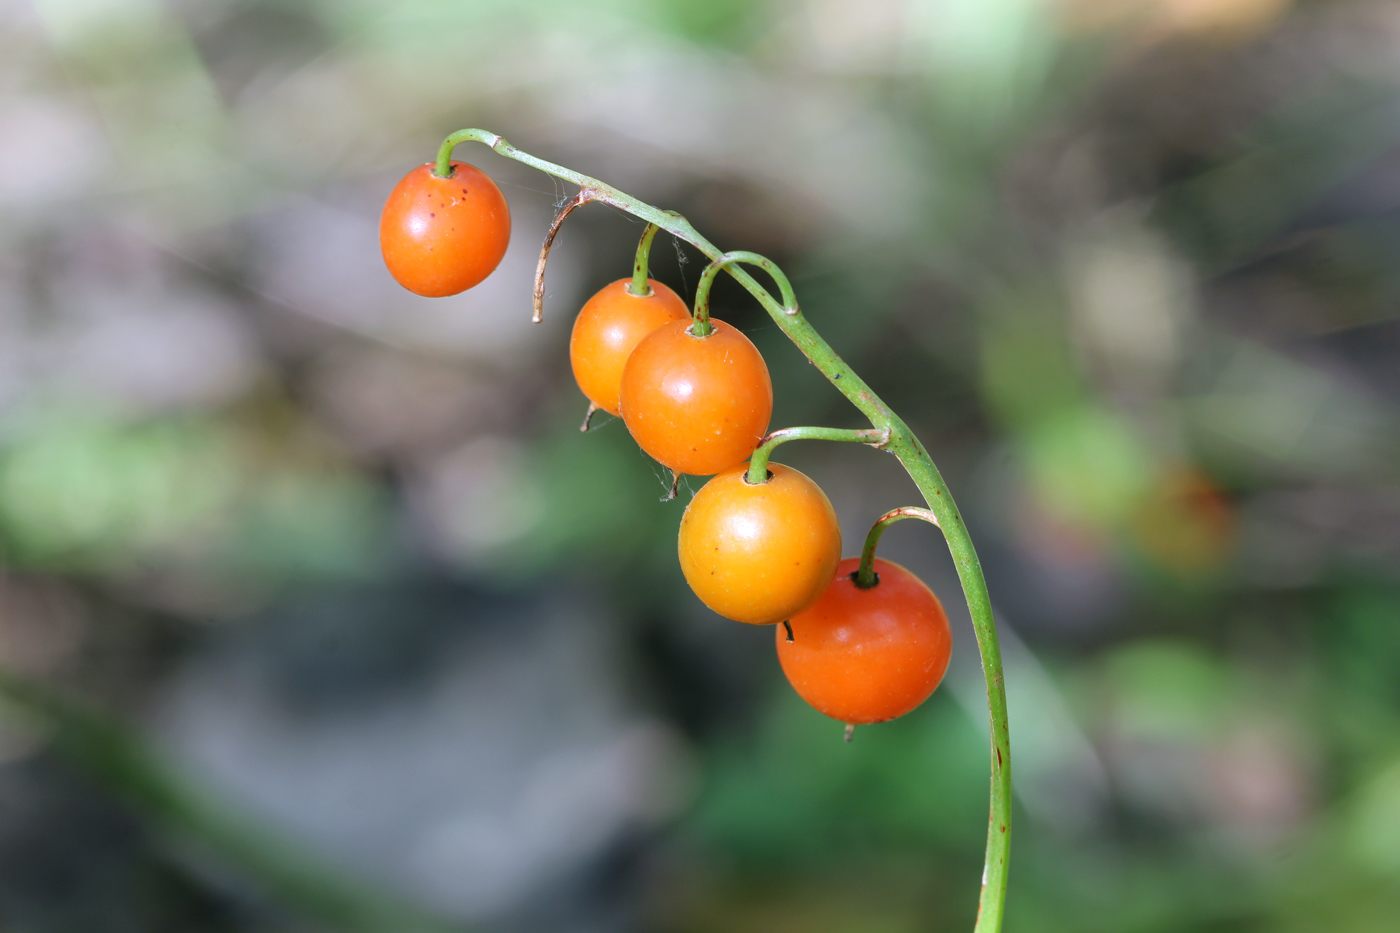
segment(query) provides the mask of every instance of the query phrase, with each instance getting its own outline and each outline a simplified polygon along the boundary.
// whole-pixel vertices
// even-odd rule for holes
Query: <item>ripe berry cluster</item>
[[[620,417],[641,449],[674,473],[711,477],[687,506],[679,528],[678,555],[685,579],[703,603],[722,616],[751,625],[775,625],[780,666],[797,692],[816,709],[851,726],[889,720],[913,710],[936,689],[947,667],[951,641],[947,617],[935,595],[907,569],[873,557],[873,539],[865,559],[841,559],[841,532],[832,504],[818,485],[800,471],[767,460],[783,432],[766,437],[773,406],[772,383],[762,354],[742,332],[708,315],[708,292],[716,274],[730,262],[767,262],[748,253],[725,254],[701,275],[693,313],[672,289],[647,277],[648,252],[657,227],[651,225],[639,244],[633,275],[605,286],[586,302],[574,322],[569,349],[573,373],[590,406]],[[499,263],[509,238],[510,218],[505,199],[490,178],[471,166],[453,161],[445,178],[429,163],[410,172],[391,193],[381,217],[380,238],[387,267],[402,286],[427,297],[454,294],[481,282]]]
[[[679,215],[659,209],[594,178],[528,154],[488,130],[459,129],[444,139],[435,162],[410,172],[392,193],[381,217],[381,244],[389,270],[404,287],[427,296],[454,294],[483,280],[503,257],[510,230],[509,212],[498,188],[475,168],[450,161],[455,145],[471,140],[579,188],[558,212],[544,240],[535,278],[534,320],[541,317],[544,271],[554,236],[573,209],[595,200],[647,221],[629,280],[622,278],[594,294],[577,317],[571,341],[572,369],[590,404],[583,428],[599,407],[620,417],[643,449],[674,472],[673,495],[681,473],[713,477],[693,498],[682,519],[678,552],[686,579],[704,603],[727,617],[751,624],[773,624],[781,667],[800,696],[821,712],[846,723],[848,740],[855,724],[884,721],[912,710],[935,689],[947,668],[950,640],[947,618],[933,593],[906,569],[874,557],[880,537],[891,522],[916,517],[940,527],[962,584],[986,680],[989,715],[991,790],[986,856],[974,933],[1000,933],[1007,886],[1012,794],[1009,728],[999,644],[985,579],[970,535],[934,462],[912,431],[832,349],[801,313],[789,282],[773,262],[751,252],[722,252]],[[769,460],[776,445],[795,439],[860,442],[885,450],[897,458],[929,506],[896,508],[875,521],[858,558],[841,559],[840,530],[828,499],[807,476]],[[719,271],[726,271],[751,294],[817,370],[867,418],[871,428],[794,427],[768,432],[773,393],[765,362],[747,337],[709,316],[709,290]],[[663,229],[711,258],[697,285],[693,310],[647,273],[650,244]],[[754,265],[773,278],[780,300],[739,265]]]

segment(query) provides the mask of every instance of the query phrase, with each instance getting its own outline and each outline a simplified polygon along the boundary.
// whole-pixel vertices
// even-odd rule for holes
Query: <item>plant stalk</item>
[[[760,484],[767,481],[767,466],[773,450],[780,444],[793,440],[814,440],[863,443],[879,448],[888,441],[888,434],[879,428],[859,429],[845,429],[825,427],[790,427],[771,432],[762,439],[750,459],[750,464],[745,477],[745,482],[751,485]]]
[[[886,446],[900,461],[920,491],[943,532],[961,582],[981,656],[987,690],[990,726],[990,819],[978,916],[973,933],[999,933],[1002,925],[1007,884],[1012,792],[1008,718],[1001,656],[989,595],[977,553],[957,506],[930,455],[912,431],[835,352],[805,318],[795,303],[779,302],[737,263],[727,263],[722,267],[759,301],[775,322],[817,369],[878,429],[889,433]],[[438,166],[446,165],[453,147],[463,141],[479,141],[502,155],[589,190],[591,199],[601,201],[655,225],[691,245],[715,262],[726,255],[696,230],[684,217],[663,211],[598,180],[521,151],[496,134],[480,129],[463,129],[447,137],[440,150]],[[770,272],[777,267],[764,259],[764,268]]]
[[[931,510],[914,507],[900,507],[884,514],[876,521],[868,533],[863,547],[860,561],[854,582],[857,587],[867,590],[877,582],[873,567],[873,563],[877,546],[886,529],[894,522],[909,518],[919,518],[938,527],[939,521]]]

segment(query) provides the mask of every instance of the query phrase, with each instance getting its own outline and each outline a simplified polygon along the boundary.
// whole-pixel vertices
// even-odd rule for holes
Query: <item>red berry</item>
[[[798,694],[818,711],[853,726],[886,721],[908,713],[921,704],[942,681],[951,653],[951,635],[948,619],[936,596],[914,575],[900,565],[876,558],[873,565],[879,581],[868,589],[857,588],[852,575],[859,565],[859,558],[848,558],[839,564],[834,581],[817,601],[791,619],[792,642],[783,627],[776,629],[777,653],[784,673]]]

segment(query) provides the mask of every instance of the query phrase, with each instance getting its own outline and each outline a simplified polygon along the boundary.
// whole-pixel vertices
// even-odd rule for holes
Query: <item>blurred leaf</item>
[[[852,847],[935,845],[978,852],[986,828],[987,739],[949,698],[939,693],[917,712],[889,723],[857,728],[852,744],[842,742],[843,725],[820,715],[794,696],[783,695],[755,740],[720,752],[712,763],[706,791],[690,824],[691,831],[726,853],[750,863],[791,866],[796,862],[820,862],[852,857]]]
[[[662,24],[682,36],[695,42],[722,47],[736,47],[755,36],[757,21],[766,14],[768,3],[754,0],[657,0],[652,4],[653,12]]]
[[[1230,672],[1217,660],[1198,647],[1188,643],[1142,641],[1117,649],[1104,660],[1104,673],[1112,687],[1118,727],[1142,736],[1169,738],[1200,738],[1212,734],[1229,709]]]
[[[1363,787],[1353,804],[1348,822],[1348,841],[1359,863],[1375,871],[1400,880],[1400,761],[1397,761],[1375,776]]]
[[[209,533],[232,503],[239,480],[229,444],[199,422],[158,422],[132,429],[88,417],[56,414],[39,420],[31,431],[9,444],[0,461],[0,512],[18,558],[40,562],[69,561],[107,563],[123,560],[129,550],[145,551],[171,549],[188,537]]]
[[[53,746],[127,800],[163,831],[174,833],[234,865],[285,902],[342,930],[378,933],[443,933],[455,929],[366,885],[323,866],[297,846],[232,811],[180,773],[131,731],[99,712],[14,675],[0,671],[0,696],[50,726]]]
[[[1124,523],[1134,512],[1150,481],[1152,466],[1149,456],[1125,420],[1095,406],[1069,409],[1038,423],[1025,434],[1023,451],[1030,484],[1040,505],[1059,519],[1083,528],[1112,528]]]

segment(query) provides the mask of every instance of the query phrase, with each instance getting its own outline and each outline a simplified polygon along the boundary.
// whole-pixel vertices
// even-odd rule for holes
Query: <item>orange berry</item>
[[[768,481],[750,486],[745,479],[746,464],[737,465],[709,480],[690,502],[681,521],[678,544],[680,562],[685,578],[701,601],[721,616],[751,624],[771,624],[787,620],[818,598],[831,582],[841,555],[840,527],[830,502],[818,485],[798,470],[770,462]]]
[[[472,165],[453,161],[451,177],[440,178],[432,174],[433,162],[410,171],[396,186],[385,203],[380,219],[380,245],[389,273],[405,288],[425,297],[440,297],[457,294],[480,283],[496,268],[507,249],[511,226],[508,202],[491,179]]]
[[[951,654],[951,633],[947,617],[935,594],[913,574],[898,564],[876,558],[873,566],[879,582],[866,590],[856,586],[853,577],[860,559],[848,558],[838,565],[834,581],[817,601],[789,621],[794,641],[788,642],[785,628],[777,628],[777,651],[782,669],[795,690],[809,704],[827,716],[852,725],[876,723],[902,716],[919,706],[942,681]]]
[[[570,356],[573,372],[580,389],[598,408],[616,416],[620,414],[619,402],[622,373],[628,358],[638,343],[657,327],[670,322],[689,319],[689,311],[683,300],[664,284],[649,279],[650,295],[638,296],[630,292],[631,278],[624,278],[603,287],[586,302],[575,321],[570,339]]]
[[[636,346],[623,369],[620,398],[621,413],[630,433],[647,454],[678,473],[709,476],[746,461],[767,430],[772,410],[772,388],[768,370],[759,351],[743,334],[728,324],[711,319],[714,330],[704,338],[690,335],[688,321],[676,321],[657,328]]]

